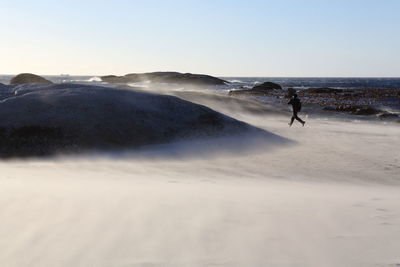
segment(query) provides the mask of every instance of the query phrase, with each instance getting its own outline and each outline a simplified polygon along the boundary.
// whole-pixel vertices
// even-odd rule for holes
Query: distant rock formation
[[[383,112],[385,113],[379,114],[376,116],[380,119],[396,119],[400,118],[400,116],[397,114],[387,112]]]
[[[252,88],[252,90],[282,90],[282,89],[281,85],[271,82],[264,82],[264,83],[257,85]]]
[[[103,82],[114,83],[134,83],[146,81],[150,81],[154,83],[162,83],[181,84],[204,85],[223,85],[227,83],[227,81],[211,76],[207,75],[186,73],[172,72],[151,72],[153,73],[133,74],[127,74],[123,76],[118,76],[112,75],[104,76],[100,77]]]
[[[330,111],[344,112],[349,113],[355,115],[368,115],[366,116],[376,115],[377,118],[383,120],[387,120],[385,119],[392,120],[399,119],[400,115],[398,114],[392,113],[382,110],[377,109],[370,106],[354,105],[339,105],[335,106],[327,106],[323,108],[323,110]]]
[[[271,82],[264,82],[264,83],[254,86],[252,89],[248,90],[231,90],[229,93],[229,95],[239,95],[243,94],[250,95],[267,95],[273,91],[279,90],[283,90],[282,89],[281,85]]]
[[[63,152],[76,152],[92,150],[125,149],[146,145],[163,143],[188,138],[213,137],[245,133],[251,130],[266,132],[217,112],[207,107],[189,102],[173,96],[162,95],[104,87],[75,84],[58,84],[48,85],[29,84],[16,86],[10,85],[5,88],[0,96],[1,100],[8,100],[0,102],[0,157],[16,157],[48,155]]]
[[[340,105],[338,106],[327,106],[322,109],[324,110],[331,111],[346,112],[350,113],[354,115],[376,115],[382,113],[383,113],[383,111],[373,108],[374,107],[355,105]]]
[[[40,76],[34,74],[28,73],[21,73],[23,74],[19,74],[11,79],[10,84],[24,84],[35,83],[48,84],[52,84],[52,82]]]

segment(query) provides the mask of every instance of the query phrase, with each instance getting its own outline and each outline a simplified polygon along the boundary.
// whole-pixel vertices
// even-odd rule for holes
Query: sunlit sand
[[[287,127],[288,116],[257,116],[241,113],[237,118],[295,141],[291,145],[254,147],[242,153],[224,149],[211,149],[213,140],[204,145],[188,143],[149,147],[129,154],[107,154],[51,159],[1,162],[2,175],[0,181],[0,265],[5,266],[394,266],[400,262],[398,246],[400,242],[400,189],[399,184],[400,156],[395,148],[400,146],[400,128],[396,125],[367,122],[349,122],[308,118],[306,128],[296,124],[291,128]],[[235,141],[231,140],[222,145],[235,147]]]

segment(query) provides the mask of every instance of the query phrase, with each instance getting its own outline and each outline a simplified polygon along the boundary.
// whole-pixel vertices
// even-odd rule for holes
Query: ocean
[[[133,88],[160,90],[166,93],[176,91],[195,91],[220,95],[228,95],[231,90],[236,90],[251,89],[256,85],[265,82],[273,82],[281,85],[284,89],[293,88],[300,92],[305,89],[312,88],[328,87],[339,89],[355,89],[359,90],[366,89],[393,89],[400,92],[400,78],[396,77],[390,78],[359,78],[355,77],[351,78],[337,77],[338,78],[326,77],[328,78],[320,77],[219,77],[229,82],[225,85],[209,86],[198,86],[178,84],[155,84],[147,81],[136,83],[128,83],[127,85]],[[306,102],[306,110],[312,113],[320,113],[321,109],[320,106],[349,104],[358,105],[369,105],[388,113],[400,114],[400,103],[397,97],[388,96],[386,97],[380,97],[364,95],[351,100],[350,102],[337,102],[337,99],[328,96],[315,99],[303,98]],[[41,75],[45,78],[55,83],[78,83],[94,85],[105,85],[113,87],[121,85],[119,84],[110,84],[102,82],[99,76],[77,76],[64,74],[66,75]],[[286,100],[282,100],[282,96],[249,96],[253,99],[264,104],[279,104],[274,108],[278,108]],[[0,83],[8,84],[14,75],[0,75]],[[381,96],[386,94],[383,90]],[[334,115],[340,115],[335,113]]]
[[[268,81],[280,84],[284,87],[293,87],[297,89],[316,87],[349,88],[400,88],[400,78],[396,77],[392,78],[375,78],[371,77],[365,78],[348,78],[340,77],[334,78],[330,77],[326,78],[322,77],[219,77],[231,83],[227,86],[230,88],[245,87],[252,87],[257,84]],[[56,83],[75,82],[91,82],[96,83],[100,82],[100,78],[96,76],[51,75],[41,75],[44,77]],[[7,84],[14,75],[0,75],[0,83]]]

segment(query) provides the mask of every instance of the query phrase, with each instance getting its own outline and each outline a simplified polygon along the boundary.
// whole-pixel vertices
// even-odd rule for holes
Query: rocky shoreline
[[[277,83],[267,81],[256,85],[251,89],[243,87],[237,90],[231,90],[228,95],[232,97],[247,98],[263,98],[261,102],[265,104],[269,101],[276,103],[286,104],[288,100],[294,93],[298,94],[302,101],[304,109],[311,113],[328,114],[325,112],[340,114],[346,114],[360,116],[368,116],[368,118],[375,118],[385,120],[400,121],[400,88],[389,87],[385,86],[372,88],[344,88],[322,87],[311,87],[298,90],[294,88],[281,85]],[[200,86],[210,86],[227,85],[227,81],[207,75],[172,72],[151,72],[153,73],[133,74],[129,74],[122,76],[102,76],[101,81],[109,83],[133,83],[147,81],[158,84],[182,84]],[[51,84],[52,82],[40,76],[28,73],[24,73],[16,76],[10,80],[10,84],[23,84],[28,83],[47,84]]]
[[[300,90],[296,90],[292,88],[283,88],[276,84],[266,82],[251,89],[235,90],[231,90],[229,93],[230,96],[241,97],[261,97],[265,96],[275,98],[278,103],[286,103],[289,98],[296,92],[305,106],[310,105],[320,107],[321,110],[334,112],[347,113],[353,115],[374,115],[380,119],[391,119],[400,120],[400,114],[396,112],[390,112],[387,107],[394,106],[400,107],[400,88],[363,88],[341,89],[325,87],[321,88],[311,88]]]

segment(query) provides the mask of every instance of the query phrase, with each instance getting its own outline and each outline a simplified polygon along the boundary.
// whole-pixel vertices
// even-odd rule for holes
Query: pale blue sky
[[[30,72],[41,74],[58,74],[62,73],[95,75],[170,70],[210,74],[220,76],[374,76],[399,77],[400,73],[400,0],[313,0],[277,0],[273,1],[243,0],[116,0],[112,1],[42,0],[30,1],[0,0],[0,60],[0,74]]]

